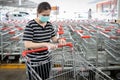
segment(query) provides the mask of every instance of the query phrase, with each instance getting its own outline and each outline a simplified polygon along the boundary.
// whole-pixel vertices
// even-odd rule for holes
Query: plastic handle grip
[[[48,48],[46,47],[42,47],[44,48],[39,48],[31,50],[26,50],[22,52],[22,55],[23,57],[27,55],[28,53],[37,52],[48,50]],[[73,47],[73,44],[69,42],[70,43],[68,43],[65,45],[58,45],[58,48],[66,46],[71,47]]]
[[[68,43],[64,45],[58,45],[58,48],[66,46],[71,47],[73,47],[73,44],[69,42],[70,43]]]
[[[19,31],[22,30],[24,29],[20,27],[16,27]]]
[[[9,34],[15,34],[15,31],[10,31]]]
[[[75,30],[75,32],[83,33],[83,30]]]
[[[90,30],[90,32],[98,32],[95,30]]]
[[[111,36],[102,32],[100,32],[101,34],[110,39],[118,39],[118,37],[116,36]]]
[[[60,35],[64,34],[64,31],[58,31],[59,36]]]
[[[9,28],[3,28],[0,30],[5,30]]]
[[[104,30],[110,32],[112,30],[110,29],[106,29]]]
[[[91,36],[87,35],[83,35],[85,36],[81,36],[81,38],[91,38]]]
[[[29,53],[41,51],[48,50],[48,48],[37,48],[39,49],[30,50],[26,50],[22,52],[22,56],[24,57],[25,56]]]
[[[111,36],[108,38],[113,39],[118,39],[118,37],[116,36]]]

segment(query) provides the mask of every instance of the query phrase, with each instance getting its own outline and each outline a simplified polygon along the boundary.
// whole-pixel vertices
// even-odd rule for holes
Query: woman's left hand
[[[58,42],[60,45],[66,45],[66,40],[62,39],[59,39]]]

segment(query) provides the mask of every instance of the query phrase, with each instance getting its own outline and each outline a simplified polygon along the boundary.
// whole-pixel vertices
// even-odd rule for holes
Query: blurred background
[[[71,42],[74,46],[72,50],[75,50],[73,55],[71,50],[67,47],[53,51],[53,55],[49,54],[53,56],[52,62],[53,62],[51,69],[52,73],[50,77],[54,79],[46,79],[49,80],[120,80],[120,0],[0,0],[0,80],[28,80],[26,74],[26,69],[25,62],[28,60],[22,56],[22,52],[25,50],[22,38],[23,37],[23,33],[26,25],[29,21],[36,18],[37,7],[40,2],[45,2],[43,1],[49,2],[52,7],[50,18],[50,22],[51,22],[57,34],[55,35],[59,38],[64,38],[67,42]],[[32,75],[32,71],[31,69],[31,73]],[[77,62],[74,64],[72,63]]]
[[[21,17],[28,19],[32,19],[36,17],[36,11],[37,5],[41,2],[46,1],[50,3],[52,7],[51,18],[51,20],[56,20],[73,19],[87,19],[88,17],[88,12],[90,8],[91,10],[92,15],[95,15],[91,17],[94,19],[117,19],[117,0],[83,0],[85,1],[77,0],[70,0],[72,1],[66,0],[0,0],[0,20],[4,20],[6,16],[4,15],[9,14],[9,19],[12,19],[13,17],[19,19],[17,18],[21,19]],[[15,14],[17,15],[14,15]]]

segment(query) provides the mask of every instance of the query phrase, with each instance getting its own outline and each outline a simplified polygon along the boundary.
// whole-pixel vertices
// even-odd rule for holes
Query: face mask
[[[40,16],[39,18],[42,23],[43,21],[43,23],[48,21],[50,18],[49,16]]]

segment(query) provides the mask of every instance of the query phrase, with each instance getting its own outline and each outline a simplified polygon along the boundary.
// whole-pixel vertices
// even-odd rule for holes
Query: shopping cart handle
[[[59,36],[60,35],[64,34],[64,31],[58,31]]]
[[[108,38],[113,39],[119,39],[118,36],[111,36]]]
[[[38,52],[48,50],[48,48],[46,47],[41,47],[43,48],[39,48],[31,50],[26,50],[22,52],[22,56],[24,57],[25,56],[29,53]],[[71,47],[73,47],[73,44],[70,42],[64,45],[58,45],[58,48],[66,46]]]
[[[23,58],[25,56],[29,53],[35,52],[48,50],[49,49],[45,47],[43,48],[39,48],[31,50],[26,50],[22,52],[22,53]]]
[[[75,30],[75,32],[78,32],[83,33],[83,30]]]
[[[15,31],[10,31],[9,34],[15,34]]]
[[[90,30],[90,32],[98,32],[95,30]]]
[[[119,29],[115,31],[118,33],[120,33],[120,29]]]
[[[92,37],[88,35],[85,35],[81,36],[81,38],[90,38]]]
[[[4,27],[6,28],[1,28],[1,30],[6,30],[8,28]]]
[[[58,45],[58,48],[66,46],[71,47],[73,47],[73,44],[70,42],[64,45]]]

